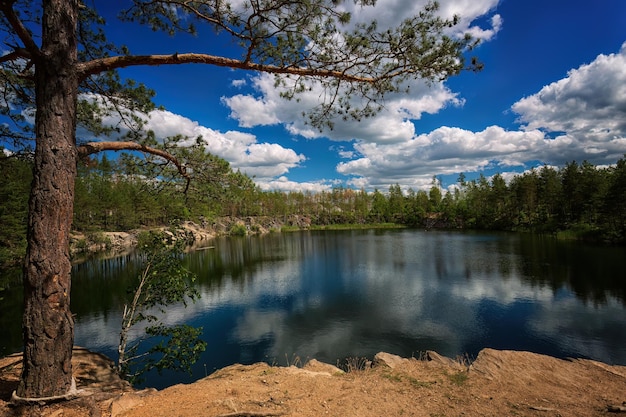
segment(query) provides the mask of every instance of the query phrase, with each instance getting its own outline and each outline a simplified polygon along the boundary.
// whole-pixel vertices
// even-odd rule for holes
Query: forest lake
[[[168,372],[148,375],[143,385],[160,388],[181,382],[191,382],[229,364],[263,362],[282,365],[303,363],[312,358],[339,365],[347,358],[371,357],[381,350],[409,358],[429,349],[453,358],[461,356],[470,360],[483,348],[523,350],[559,357],[591,358],[610,364],[626,365],[626,271],[624,267],[626,248],[590,245],[527,234],[374,229],[341,231],[305,231],[254,236],[214,238],[204,249],[186,254],[185,263],[198,276],[197,283],[202,298],[188,306],[176,305],[168,309],[165,320],[170,324],[184,323],[202,327],[207,349],[194,367],[192,375]],[[137,255],[130,254],[108,259],[91,259],[73,267],[71,303],[76,322],[74,343],[116,359],[122,311],[132,279],[142,268]],[[5,291],[0,306],[1,356],[21,350],[21,289],[19,285]]]

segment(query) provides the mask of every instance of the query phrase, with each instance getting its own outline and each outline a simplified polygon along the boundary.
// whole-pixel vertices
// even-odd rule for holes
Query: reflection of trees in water
[[[93,258],[79,264],[74,265],[72,271],[72,293],[71,298],[72,312],[78,316],[92,314],[96,312],[106,317],[111,313],[118,314],[126,298],[127,293],[140,273],[140,264],[137,253],[131,253],[120,256],[106,259]]]
[[[186,257],[186,264],[188,268],[198,275],[198,283],[205,289],[213,289],[221,287],[227,279],[243,285],[253,279],[256,273],[263,269],[263,264],[279,261],[285,258],[284,252],[291,249],[280,242],[285,238],[279,233],[264,236],[242,237],[224,237],[214,239],[206,249],[190,253]]]
[[[188,254],[185,259],[187,267],[198,274],[198,282],[203,293],[218,291],[230,283],[244,291],[256,280],[270,279],[275,286],[278,279],[292,291],[322,294],[329,290],[326,286],[345,286],[351,291],[363,290],[362,274],[366,273],[379,285],[410,285],[417,279],[435,278],[441,283],[459,283],[487,278],[508,287],[507,280],[539,288],[571,291],[583,303],[601,306],[612,300],[626,306],[626,282],[623,265],[624,247],[596,246],[561,241],[536,235],[464,233],[438,231],[422,232],[408,230],[396,231],[366,231],[274,233],[262,236],[214,239],[206,249]],[[88,317],[116,318],[129,289],[139,274],[136,253],[109,259],[93,259],[73,266],[72,309],[78,320]],[[4,291],[0,311],[0,327],[3,331],[2,354],[21,348],[21,284]],[[325,279],[336,267],[337,273],[352,272],[352,276],[345,275],[338,279]],[[301,282],[305,275],[310,282]]]
[[[605,305],[609,297],[614,297],[626,306],[626,278],[623,261],[626,251],[623,247],[597,246],[561,241],[547,237],[529,235],[520,237],[519,251],[522,260],[519,265],[522,278],[534,285],[547,285],[555,291],[564,287],[570,290],[585,303],[590,302],[600,305]]]

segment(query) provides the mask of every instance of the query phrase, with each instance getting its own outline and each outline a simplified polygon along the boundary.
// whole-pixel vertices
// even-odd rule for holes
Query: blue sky
[[[434,174],[443,180],[444,187],[454,183],[460,171],[471,177],[501,172],[506,176],[545,164],[559,167],[570,160],[587,160],[597,165],[613,164],[626,153],[626,1],[618,0],[585,1],[581,0],[440,0],[442,15],[458,14],[463,18],[458,31],[469,31],[484,40],[474,52],[486,66],[482,72],[463,74],[427,88],[421,81],[412,84],[411,94],[389,97],[386,109],[370,121],[338,123],[333,131],[317,132],[304,124],[300,112],[316,102],[317,95],[303,96],[301,103],[287,102],[279,98],[271,76],[202,65],[139,67],[122,70],[122,74],[147,84],[157,92],[155,102],[167,111],[152,113],[149,125],[160,137],[175,134],[202,135],[209,151],[229,161],[233,167],[247,173],[264,189],[321,191],[337,186],[384,190],[396,183],[415,190],[429,188]],[[95,1],[95,5],[107,18],[109,39],[129,46],[133,54],[199,52],[237,57],[237,52],[210,31],[202,29],[196,38],[185,35],[172,38],[132,24],[117,22],[112,11],[120,2]],[[379,0],[375,8],[353,8],[354,20],[376,18],[381,25],[392,25],[418,11],[424,0]]]

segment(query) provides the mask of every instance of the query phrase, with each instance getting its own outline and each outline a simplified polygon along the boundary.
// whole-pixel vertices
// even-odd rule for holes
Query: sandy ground
[[[21,365],[19,355],[0,359],[0,416],[78,417],[88,416],[113,417],[198,417],[325,416],[359,417],[400,416],[582,416],[608,416],[626,412],[626,366],[611,366],[591,360],[563,360],[526,352],[483,350],[471,364],[461,360],[454,361],[431,352],[418,359],[406,359],[382,353],[371,363],[356,359],[345,365],[352,370],[346,373],[335,367],[314,360],[302,367],[275,367],[262,363],[246,366],[234,364],[192,384],[173,386],[160,391],[152,390],[134,391],[113,373],[109,359],[79,348],[74,355],[75,376],[83,395],[78,399],[55,404],[9,405],[10,394],[16,387]]]

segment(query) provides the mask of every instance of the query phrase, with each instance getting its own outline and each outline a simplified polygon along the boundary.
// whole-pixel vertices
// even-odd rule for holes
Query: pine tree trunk
[[[74,185],[76,174],[77,151],[75,143],[76,104],[78,88],[75,66],[77,56],[76,27],[78,4],[77,0],[44,0],[41,55],[36,58],[36,143],[33,180],[29,205],[28,246],[24,270],[24,307],[23,326],[24,348],[24,367],[17,394],[21,398],[36,398],[62,396],[70,392],[72,381],[72,368],[71,361],[74,333],[74,324],[70,309],[70,272],[69,237],[73,213]]]

